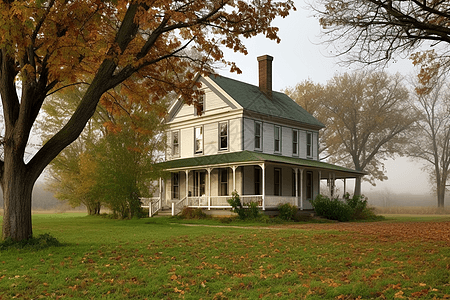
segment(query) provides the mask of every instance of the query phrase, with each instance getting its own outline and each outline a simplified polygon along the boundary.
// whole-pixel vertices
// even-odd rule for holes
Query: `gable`
[[[196,81],[202,83],[200,88],[204,93],[204,112],[202,115],[206,116],[235,109],[241,109],[242,107],[231,97],[226,93],[216,84],[208,78],[199,75]],[[182,98],[180,96],[172,105],[169,110],[167,122],[170,122],[188,120],[192,119],[195,115],[195,105],[188,105],[184,103]]]

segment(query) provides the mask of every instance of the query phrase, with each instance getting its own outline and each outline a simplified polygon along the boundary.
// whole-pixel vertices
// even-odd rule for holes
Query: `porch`
[[[280,204],[289,203],[297,206],[302,210],[313,209],[309,201],[321,193],[320,186],[321,181],[326,180],[329,194],[334,195],[335,179],[343,179],[345,194],[346,179],[360,177],[365,173],[317,161],[246,151],[207,156],[199,156],[191,158],[173,160],[161,163],[168,175],[161,184],[160,200],[163,205],[172,207],[173,214],[177,214],[184,207],[194,207],[206,209],[231,209],[227,201],[236,190],[244,204],[253,201],[263,210],[275,208]]]

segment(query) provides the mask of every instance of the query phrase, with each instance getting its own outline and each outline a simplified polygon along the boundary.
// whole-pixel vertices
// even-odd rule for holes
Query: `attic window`
[[[197,103],[195,107],[195,111],[194,111],[196,116],[201,116],[203,114],[204,110],[204,95],[200,95],[197,101]]]
[[[172,139],[173,137],[172,144],[172,148],[173,156],[176,157],[180,155],[179,148],[179,131],[173,131],[172,134]]]

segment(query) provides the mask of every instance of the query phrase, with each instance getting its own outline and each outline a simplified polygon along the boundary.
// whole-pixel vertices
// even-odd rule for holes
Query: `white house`
[[[180,98],[170,107],[167,120],[169,144],[163,168],[171,174],[163,183],[162,202],[164,206],[176,203],[175,207],[179,209],[185,206],[201,207],[210,209],[230,207],[227,201],[233,191],[237,191],[243,201],[257,201],[262,209],[277,207],[281,203],[290,203],[302,209],[311,209],[310,201],[320,192],[320,180],[326,179],[333,183],[336,178],[353,178],[364,175],[364,173],[319,161],[318,148],[319,130],[325,126],[283,93],[272,91],[272,56],[265,55],[258,58],[259,70],[259,87],[214,74],[206,77],[198,76],[203,96],[199,99],[201,115],[193,105],[186,105]]]

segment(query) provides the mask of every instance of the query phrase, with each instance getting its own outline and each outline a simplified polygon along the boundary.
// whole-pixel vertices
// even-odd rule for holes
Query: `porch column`
[[[330,200],[333,196],[332,187],[332,181],[331,174],[329,171],[328,178],[329,190]]]
[[[346,193],[346,178],[345,176],[343,180],[344,182],[344,196]]]
[[[162,183],[162,179],[160,176],[159,181],[159,197],[160,199],[158,203],[159,203],[158,205],[158,209],[161,209],[162,204],[163,188]],[[150,210],[149,211],[150,213]]]
[[[186,177],[185,184],[186,192],[185,190],[186,194],[186,200],[188,200],[188,195],[189,185],[189,170],[185,170],[185,175]],[[186,202],[190,203],[188,201]]]
[[[208,176],[208,210],[212,209],[211,208],[211,172],[212,168],[207,168]]]
[[[260,166],[262,170],[262,209],[265,210],[265,165],[263,162]]]
[[[300,173],[300,209],[303,210],[303,197],[304,199],[303,192],[303,169],[299,169]]]
[[[233,191],[236,191],[236,172],[237,166],[232,166],[233,176]]]
[[[295,176],[295,194],[297,205],[299,205],[298,192],[298,168],[294,168]]]
[[[318,174],[318,196],[321,192],[320,186],[321,182],[321,172],[319,169]]]

